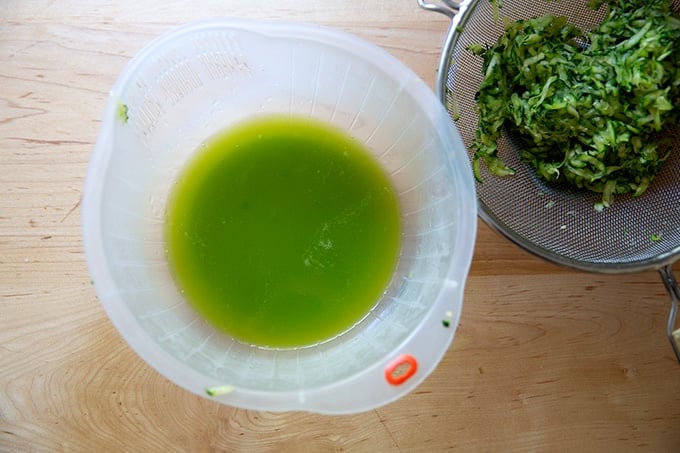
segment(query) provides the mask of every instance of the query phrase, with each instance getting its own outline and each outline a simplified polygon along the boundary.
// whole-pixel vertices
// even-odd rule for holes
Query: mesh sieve
[[[517,172],[514,176],[500,177],[491,174],[481,165],[482,183],[476,183],[480,215],[486,223],[523,248],[547,260],[586,271],[612,273],[635,272],[658,268],[671,297],[671,311],[667,331],[677,357],[680,362],[680,345],[673,338],[675,319],[680,291],[672,273],[672,264],[680,254],[680,131],[677,127],[665,132],[671,141],[671,155],[647,191],[640,197],[617,195],[612,206],[599,212],[593,208],[602,195],[562,185],[546,183],[538,178],[530,164],[522,162],[519,157],[520,142],[505,134],[498,144],[498,156]],[[502,7],[496,11],[490,0],[469,0],[459,3],[446,0],[439,4],[419,0],[420,7],[445,14],[453,20],[443,47],[438,76],[438,95],[453,118],[457,116],[456,125],[466,145],[471,159],[474,153],[469,147],[476,134],[478,117],[474,98],[482,80],[482,59],[466,49],[471,44],[494,44],[504,31],[504,20],[516,21],[550,13],[568,18],[569,22],[584,30],[594,29],[606,15],[607,8],[603,6],[596,11],[588,7],[590,0],[550,1],[540,0],[504,1]],[[680,13],[680,0],[673,0],[673,10]],[[680,335],[680,328],[674,334]]]

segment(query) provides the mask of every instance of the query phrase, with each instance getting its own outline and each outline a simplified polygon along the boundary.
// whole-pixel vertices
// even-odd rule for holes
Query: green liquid
[[[388,177],[374,158],[353,139],[327,125],[301,118],[269,117],[244,123],[212,139],[183,170],[170,197],[167,209],[166,237],[169,263],[177,284],[187,299],[208,322],[242,342],[267,347],[295,347],[318,343],[342,333],[364,317],[376,303],[388,285],[397,262],[400,246],[400,215],[397,196]]]

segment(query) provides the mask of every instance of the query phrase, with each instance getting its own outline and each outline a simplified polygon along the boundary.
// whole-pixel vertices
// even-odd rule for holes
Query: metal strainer
[[[671,155],[646,192],[639,199],[628,195],[617,195],[612,206],[599,212],[593,208],[602,195],[567,187],[548,184],[538,179],[529,163],[520,162],[518,144],[507,134],[498,144],[498,156],[518,172],[513,176],[499,177],[488,173],[482,164],[482,183],[477,183],[480,216],[492,227],[523,248],[549,261],[586,271],[608,273],[626,273],[657,269],[671,297],[671,308],[666,333],[680,362],[680,328],[676,329],[676,315],[680,298],[680,290],[673,274],[672,264],[680,255],[680,130],[676,129],[667,132],[671,140]],[[472,158],[474,153],[469,146],[475,136],[478,118],[475,103],[475,95],[482,80],[482,59],[466,49],[471,44],[494,44],[504,31],[504,18],[514,21],[550,13],[568,18],[569,22],[584,30],[595,28],[606,15],[606,6],[595,11],[588,7],[589,0],[552,1],[538,0],[505,0],[501,9],[494,10],[491,0],[466,0],[460,3],[447,0],[435,4],[424,0],[418,0],[420,7],[447,15],[452,21],[443,49],[438,72],[437,93],[452,117],[459,116],[456,124]],[[673,0],[673,11],[680,12],[680,0]],[[500,18],[495,21],[495,12]]]

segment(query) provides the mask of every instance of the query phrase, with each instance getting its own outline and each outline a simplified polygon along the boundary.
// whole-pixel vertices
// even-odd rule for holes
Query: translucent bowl
[[[131,61],[112,88],[84,187],[83,210],[84,245],[88,266],[101,303],[119,332],[142,358],[164,376],[189,391],[234,406],[268,411],[303,410],[325,413],[353,413],[372,409],[397,399],[416,387],[436,367],[452,340],[461,313],[464,284],[471,261],[476,230],[476,200],[469,162],[462,142],[449,117],[427,85],[398,60],[376,46],[345,33],[317,26],[227,19],[205,21],[181,27],[153,41]],[[318,119],[343,130],[370,149],[389,173],[398,192],[402,213],[402,250],[393,279],[374,309],[348,332],[318,345],[294,349],[269,349],[243,344],[212,328],[187,304],[175,285],[168,268],[163,237],[165,203],[178,172],[206,138],[245,119],[259,115],[288,113]]]

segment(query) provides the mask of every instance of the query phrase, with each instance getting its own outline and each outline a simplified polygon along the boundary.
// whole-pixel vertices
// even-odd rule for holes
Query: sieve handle
[[[680,289],[673,273],[672,266],[669,264],[659,270],[664,284],[671,298],[671,307],[667,325],[667,335],[675,353],[677,359],[680,364],[680,326],[676,327],[677,323],[676,318],[677,318],[678,306],[680,302]]]
[[[418,5],[425,10],[437,12],[445,15],[451,19],[458,13],[462,5],[461,2],[455,2],[451,0],[442,0],[443,5],[439,4],[431,3],[425,0],[418,0]]]

